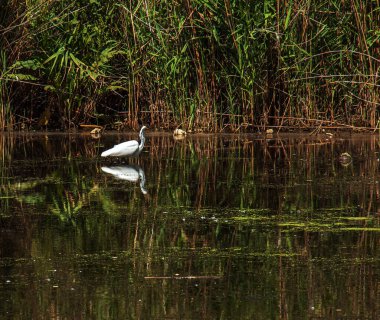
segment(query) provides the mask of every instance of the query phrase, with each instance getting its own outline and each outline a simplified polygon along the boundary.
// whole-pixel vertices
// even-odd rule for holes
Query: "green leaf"
[[[27,69],[36,70],[42,67],[42,65],[39,61],[34,59],[35,60],[30,60],[18,61],[14,63],[11,67],[11,69],[23,69],[23,68]]]
[[[79,67],[81,67],[85,65],[85,64],[71,53],[69,53],[69,55],[72,61]]]
[[[19,74],[10,74],[8,75],[8,79],[13,79],[19,81],[32,81],[37,80],[37,78],[31,75],[27,74],[23,74],[17,73]]]
[[[50,85],[46,85],[45,87],[44,85],[44,90],[47,91],[56,92],[57,90],[54,86]]]
[[[290,1],[288,5],[289,7],[287,13],[286,19],[285,20],[284,29],[286,30],[289,24],[292,10],[292,1]]]

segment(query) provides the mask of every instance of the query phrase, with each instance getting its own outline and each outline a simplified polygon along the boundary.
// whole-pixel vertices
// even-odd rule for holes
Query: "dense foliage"
[[[279,1],[189,0],[179,1],[111,0],[41,1],[3,0],[0,4],[0,120],[2,128],[25,128],[34,127],[65,128],[87,123],[106,125],[110,128],[124,126],[138,126],[138,120],[155,127],[167,128],[181,125],[188,129],[210,131],[248,129],[271,126],[284,127],[355,126],[376,127],[378,118],[380,50],[380,1],[339,0],[329,1],[295,0]]]

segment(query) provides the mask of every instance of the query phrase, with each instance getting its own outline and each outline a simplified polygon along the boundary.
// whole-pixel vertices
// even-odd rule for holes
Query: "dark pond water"
[[[379,160],[380,140],[378,136],[334,137],[297,136],[267,137],[248,135],[217,135],[190,137],[182,141],[175,141],[171,135],[149,134],[146,147],[138,159],[130,159],[123,163],[111,163],[99,157],[100,153],[114,144],[138,136],[133,133],[121,135],[106,135],[96,140],[87,135],[22,135],[0,136],[0,311],[1,319],[336,319],[376,319],[380,313],[380,213]],[[345,151],[352,155],[352,162],[341,163],[338,156]]]

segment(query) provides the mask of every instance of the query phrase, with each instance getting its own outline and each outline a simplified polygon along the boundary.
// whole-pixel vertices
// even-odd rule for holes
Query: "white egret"
[[[143,126],[140,131],[139,135],[140,139],[140,144],[138,141],[134,140],[129,141],[121,143],[106,151],[102,152],[101,156],[104,157],[109,157],[107,156],[115,157],[134,156],[138,156],[141,152],[144,146],[145,138],[144,132],[147,127]]]
[[[145,175],[144,170],[140,167],[136,165],[135,166],[129,165],[127,166],[119,166],[105,167],[101,167],[102,171],[112,175],[113,176],[117,179],[121,180],[125,180],[131,182],[135,182],[140,181],[140,187],[141,191],[144,195],[148,193],[146,189],[145,188]]]

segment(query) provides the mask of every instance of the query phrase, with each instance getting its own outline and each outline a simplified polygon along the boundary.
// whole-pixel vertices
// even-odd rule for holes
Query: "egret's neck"
[[[144,135],[140,135],[140,140],[139,149],[140,153],[142,149],[143,149],[145,141],[145,139]]]
[[[139,152],[141,152],[144,146],[145,140],[144,130],[142,129],[140,132],[139,136],[140,136]]]

